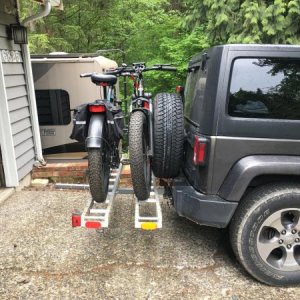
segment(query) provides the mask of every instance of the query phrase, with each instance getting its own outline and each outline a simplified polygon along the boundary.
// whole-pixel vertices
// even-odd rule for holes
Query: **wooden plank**
[[[16,158],[20,157],[21,156],[25,153],[31,149],[35,148],[34,147],[33,139],[31,138],[27,140],[20,144],[15,147],[15,152]]]
[[[18,170],[23,167],[34,159],[34,151],[35,150],[31,149],[16,159],[17,166]]]
[[[16,98],[9,101],[8,104],[9,110],[10,112],[16,110],[20,109],[24,107],[27,107],[28,105],[28,100],[26,96],[23,97],[17,98]]]
[[[6,76],[5,77],[5,84],[6,88],[12,87],[18,85],[26,85],[25,76],[23,75],[8,75]]]
[[[13,136],[14,147],[15,146],[16,146],[20,144],[28,139],[32,138],[33,134],[32,133],[32,129],[30,128],[28,128],[20,132]]]
[[[25,85],[21,85],[19,86],[11,87],[6,89],[7,95],[7,97],[8,101],[12,99],[18,98],[21,97],[27,96],[27,92],[26,87]],[[17,83],[15,84],[17,85]]]
[[[19,121],[12,124],[11,123],[12,130],[12,134],[15,135],[24,130],[28,128],[31,128],[31,121],[29,117]]]
[[[22,63],[3,63],[3,67],[4,75],[24,75],[24,69]]]
[[[0,38],[0,49],[8,50],[21,51],[21,49],[20,45],[16,44],[15,44],[13,40],[8,40],[7,38],[1,37]]]
[[[11,112],[10,115],[11,124],[12,124],[19,121],[23,119],[25,119],[30,116],[29,108],[28,107],[24,107],[24,108]]]

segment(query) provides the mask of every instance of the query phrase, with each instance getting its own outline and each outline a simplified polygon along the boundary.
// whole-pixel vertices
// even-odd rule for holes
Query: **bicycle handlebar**
[[[114,75],[124,76],[128,76],[129,74],[141,72],[140,73],[154,70],[161,71],[173,71],[173,72],[177,71],[177,67],[173,67],[169,64],[164,64],[154,65],[151,67],[138,68],[142,65],[137,64],[133,64],[133,68],[131,67],[120,67],[106,71],[105,74]]]
[[[145,67],[144,63],[133,63],[133,68],[131,67],[124,66],[106,70],[103,74],[107,75],[124,76],[129,76],[132,74],[140,72],[140,73],[148,71],[156,70],[157,71],[169,71],[176,72],[177,68],[176,67],[172,67],[171,64],[160,64],[154,65],[151,67]],[[95,73],[83,73],[79,75],[82,78],[86,77],[90,77]],[[140,65],[141,67],[143,64],[144,68],[139,69]]]

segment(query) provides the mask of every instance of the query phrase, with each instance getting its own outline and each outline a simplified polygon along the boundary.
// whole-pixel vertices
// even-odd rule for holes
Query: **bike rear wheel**
[[[104,202],[106,199],[108,191],[109,178],[110,172],[110,167],[108,157],[107,149],[103,148],[92,148],[88,149],[88,175],[90,190],[93,200],[99,203]]]
[[[131,116],[130,120],[129,129],[129,150],[132,181],[134,192],[138,200],[146,200],[149,198],[151,186],[151,174],[150,159],[148,155],[149,135],[146,116],[142,111],[135,111]]]

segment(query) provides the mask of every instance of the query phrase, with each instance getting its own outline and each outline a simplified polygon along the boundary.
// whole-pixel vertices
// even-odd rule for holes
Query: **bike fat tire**
[[[107,149],[99,148],[89,148],[88,151],[88,176],[90,188],[90,192],[94,201],[100,203],[105,201],[107,196],[109,180],[110,170],[109,162],[105,158],[104,156]]]
[[[133,186],[134,192],[138,200],[146,200],[150,197],[151,181],[151,174],[150,159],[147,153],[148,143],[149,137],[146,115],[141,111],[135,111],[131,116],[130,120],[129,129],[129,147],[130,161],[132,182]]]

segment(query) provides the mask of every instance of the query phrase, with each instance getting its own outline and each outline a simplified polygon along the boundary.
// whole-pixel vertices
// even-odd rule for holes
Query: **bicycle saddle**
[[[105,83],[111,86],[117,83],[117,77],[113,75],[99,74],[92,74],[91,77],[92,82],[98,85],[102,83]]]

